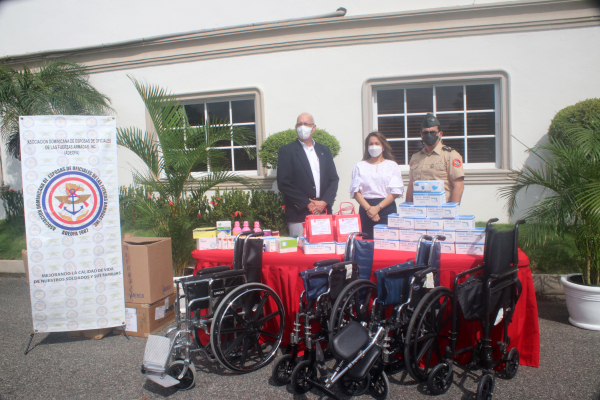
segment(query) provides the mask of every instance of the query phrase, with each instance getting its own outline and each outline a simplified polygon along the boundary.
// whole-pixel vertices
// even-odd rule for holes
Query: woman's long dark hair
[[[373,131],[367,136],[365,140],[364,150],[363,161],[365,161],[371,158],[368,149],[368,143],[370,138],[374,136],[378,138],[382,144],[383,148],[382,152],[384,159],[386,159],[394,161],[394,157],[392,153],[392,149],[384,135],[377,131]]]

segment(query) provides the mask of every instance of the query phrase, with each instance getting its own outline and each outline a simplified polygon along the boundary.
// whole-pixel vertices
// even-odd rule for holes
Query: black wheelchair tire
[[[291,387],[293,391],[299,394],[303,394],[311,390],[314,385],[308,381],[308,378],[315,380],[317,379],[318,373],[316,366],[314,363],[311,367],[311,362],[308,360],[303,360],[295,366],[291,376]]]
[[[191,389],[195,386],[196,372],[194,364],[189,364],[188,369],[183,377],[177,385],[173,386],[177,389],[183,391]],[[166,372],[168,375],[176,379],[177,379],[184,367],[184,360],[175,360],[168,368]]]
[[[381,371],[377,379],[372,378],[369,387],[369,394],[377,400],[385,400],[389,393],[389,381],[385,372]]]
[[[369,280],[361,279],[353,282],[346,286],[338,296],[331,311],[331,314],[329,322],[329,339],[330,343],[335,335],[339,330],[339,328],[343,326],[341,318],[345,308],[349,305],[348,301],[361,290],[367,290],[367,301],[364,315],[357,317],[358,322],[368,322],[369,318],[368,312],[365,311],[368,309],[369,304],[367,304],[373,300],[372,294],[376,296],[377,286],[375,283]]]
[[[359,396],[365,393],[370,387],[370,375],[366,374],[364,378],[356,380],[351,378],[346,375],[342,376],[338,382],[338,387],[341,392],[349,396]]]
[[[242,373],[255,371],[265,366],[275,358],[283,336],[285,322],[285,311],[280,298],[270,287],[259,283],[247,283],[236,288],[224,297],[214,314],[210,329],[210,340],[212,352],[218,361],[226,368],[233,371]],[[277,309],[267,316],[260,317],[266,303],[269,297],[273,299]],[[275,317],[279,317],[279,326],[276,332],[269,332],[262,329],[266,323]],[[262,336],[266,336],[271,338],[272,345],[267,354],[263,354],[262,345],[258,339]],[[228,340],[222,341],[222,335],[235,335],[227,349],[223,348]],[[258,360],[253,364],[247,365],[248,357],[253,352],[257,353]],[[235,327],[223,327],[223,322],[226,318],[241,326]],[[234,308],[244,307],[244,311],[241,316]],[[261,299],[254,302],[257,297]]]
[[[476,400],[492,400],[493,397],[494,381],[493,377],[489,374],[484,374],[481,379],[478,385],[477,389]]]
[[[514,348],[509,351],[503,372],[506,379],[511,379],[515,377],[518,371],[519,366],[520,356],[517,348]]]
[[[273,380],[276,385],[281,386],[287,385],[290,382],[292,373],[295,365],[292,354],[285,354],[276,362],[273,368],[272,375]]]
[[[429,374],[427,381],[427,385],[429,390],[431,394],[435,395],[439,395],[443,394],[447,392],[451,386],[453,381],[454,372],[449,364],[444,362],[437,365],[433,368]]]

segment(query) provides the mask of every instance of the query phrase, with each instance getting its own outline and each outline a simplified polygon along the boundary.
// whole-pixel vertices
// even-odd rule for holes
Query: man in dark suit
[[[322,214],[326,210],[330,215],[337,192],[339,179],[331,152],[328,147],[314,142],[312,135],[316,128],[313,117],[307,113],[303,113],[297,118],[296,130],[299,139],[280,148],[278,154],[277,182],[279,191],[285,195],[285,217],[291,236],[302,236],[302,224],[309,213]]]

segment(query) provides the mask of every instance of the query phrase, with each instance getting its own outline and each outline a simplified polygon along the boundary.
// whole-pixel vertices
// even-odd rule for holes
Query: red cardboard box
[[[329,215],[308,215],[305,220],[306,232],[306,238],[309,243],[334,242],[333,216]]]
[[[350,214],[346,215],[333,215],[334,221],[334,238],[337,243],[345,242],[349,234],[355,232],[361,232],[362,227],[361,226],[360,216],[357,214]]]

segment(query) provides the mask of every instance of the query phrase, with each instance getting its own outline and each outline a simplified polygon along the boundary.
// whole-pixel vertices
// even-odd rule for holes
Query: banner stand
[[[24,355],[27,355],[30,351],[30,346],[34,337],[35,333],[33,331],[30,335],[28,343],[24,352]],[[127,340],[129,340],[130,339],[125,329],[126,325],[120,325],[122,326],[113,327],[117,329],[122,329]]]

